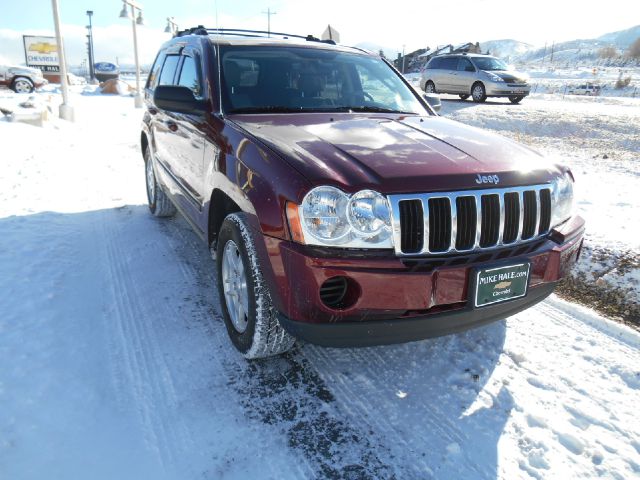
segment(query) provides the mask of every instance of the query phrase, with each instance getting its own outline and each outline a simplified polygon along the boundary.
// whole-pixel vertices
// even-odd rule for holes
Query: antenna
[[[270,22],[271,16],[277,14],[277,12],[273,11],[270,10],[270,6],[266,12],[265,11],[261,12],[266,15],[267,15],[268,21],[268,27],[267,31],[268,33],[268,37],[270,37],[271,28],[270,27]]]

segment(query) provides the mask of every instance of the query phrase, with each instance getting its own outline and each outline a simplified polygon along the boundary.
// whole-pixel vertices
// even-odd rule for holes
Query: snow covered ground
[[[150,217],[145,205],[144,174],[138,144],[141,111],[133,109],[133,98],[74,94],[77,123],[51,121],[42,128],[0,120],[0,479],[22,479],[371,478],[491,479],[640,478],[640,333],[555,297],[534,308],[500,322],[461,334],[404,345],[342,350],[303,345],[284,357],[247,363],[231,346],[221,319],[211,259],[206,248],[179,216],[168,221]],[[578,195],[590,225],[589,242],[597,242],[600,234],[637,250],[630,232],[637,195],[618,207],[608,195],[637,188],[638,164],[634,154],[634,110],[629,108],[629,124],[608,119],[607,113],[618,106],[602,105],[590,118],[588,108],[571,114],[576,122],[584,117],[620,127],[596,138],[590,122],[580,122],[580,131],[554,135],[562,105],[552,99],[528,99],[520,106],[442,102],[445,115],[507,133],[551,152],[567,153],[581,184],[600,192],[599,177],[609,193],[586,202],[588,189]],[[12,101],[10,93],[0,92],[0,101]],[[590,155],[611,155],[609,163]],[[607,237],[607,222],[616,230]],[[536,120],[526,120],[526,108]]]

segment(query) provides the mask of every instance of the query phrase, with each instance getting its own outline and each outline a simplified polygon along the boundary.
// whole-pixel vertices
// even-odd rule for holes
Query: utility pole
[[[400,73],[404,74],[405,72],[405,46],[403,43],[402,60],[402,72]]]
[[[270,22],[271,16],[277,14],[277,12],[273,11],[270,10],[270,6],[266,12],[265,11],[261,12],[266,15],[267,15],[268,21],[268,34],[269,38],[270,36],[271,26],[270,28],[271,23]]]
[[[73,108],[69,103],[68,81],[64,46],[60,26],[58,0],[52,0],[52,6],[58,51],[60,70],[61,86],[62,90],[63,102],[59,108],[59,114],[60,118],[70,121],[74,121],[74,112]]]
[[[551,48],[550,63],[553,64],[553,59],[554,51],[555,41],[553,41],[552,44]]]

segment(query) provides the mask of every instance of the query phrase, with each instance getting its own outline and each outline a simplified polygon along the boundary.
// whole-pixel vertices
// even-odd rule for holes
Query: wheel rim
[[[29,93],[31,90],[31,85],[27,82],[23,80],[17,80],[15,83],[15,89],[17,93]]]
[[[434,90],[434,85],[431,83],[427,83],[426,88],[426,92],[429,93],[434,93],[435,89]]]
[[[222,274],[223,288],[227,309],[233,326],[239,333],[243,333],[246,329],[248,324],[248,299],[247,280],[242,257],[238,248],[233,240],[228,240],[223,251],[222,264]]]
[[[478,85],[474,87],[473,92],[473,97],[477,99],[481,99],[484,94],[483,87],[480,85]]]
[[[155,202],[155,190],[156,186],[155,177],[152,164],[151,159],[148,159],[146,163],[146,181],[148,200],[150,205],[153,205]]]

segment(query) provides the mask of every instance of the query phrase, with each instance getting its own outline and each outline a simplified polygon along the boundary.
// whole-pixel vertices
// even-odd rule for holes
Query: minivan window
[[[475,71],[475,68],[474,68],[472,63],[466,58],[459,58],[458,63],[457,70],[460,71]]]
[[[497,58],[487,57],[475,57],[474,61],[476,65],[480,70],[491,71],[503,71],[508,70],[508,66],[503,62]]]
[[[442,63],[439,68],[441,69],[450,70],[456,70],[457,68],[458,59],[455,57],[446,57],[441,60]]]
[[[158,83],[158,85],[173,85],[176,70],[180,57],[177,55],[170,55],[166,57]]]
[[[433,58],[429,63],[427,67],[429,69],[436,69],[440,68],[441,59],[439,58]]]
[[[184,60],[179,79],[178,85],[188,87],[193,91],[195,95],[200,96],[201,92],[199,69],[194,58],[190,56],[184,56]]]

